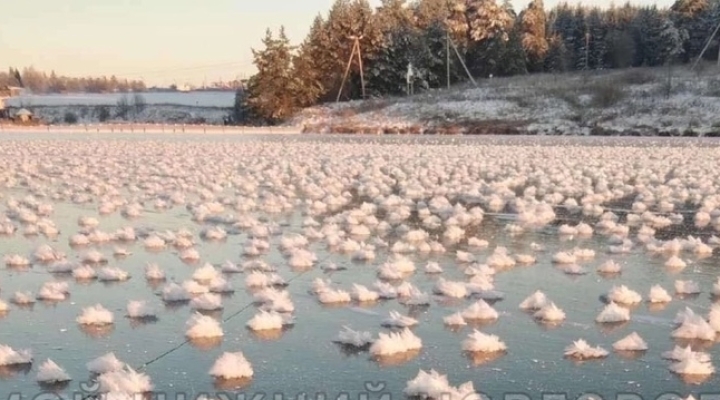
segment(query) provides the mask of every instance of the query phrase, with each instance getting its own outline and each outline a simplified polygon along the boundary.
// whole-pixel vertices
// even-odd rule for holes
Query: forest
[[[624,5],[601,8],[562,4],[546,11],[542,0],[532,0],[524,10],[516,11],[509,2],[499,3],[495,0],[382,0],[382,5],[373,10],[367,0],[336,0],[326,15],[318,15],[314,20],[305,39],[299,44],[291,44],[282,26],[275,32],[269,29],[265,32],[262,49],[251,49],[257,73],[250,78],[245,89],[237,93],[234,115],[239,124],[251,121],[270,124],[284,121],[301,109],[329,101],[405,95],[410,81],[415,92],[440,88],[468,80],[470,75],[476,79],[538,73],[561,73],[570,71],[662,66],[694,62],[702,53],[705,60],[717,60],[719,47],[717,36],[712,36],[720,22],[720,0],[678,0],[670,7]],[[362,69],[355,52],[360,49]]]
[[[26,67],[21,71],[10,68],[8,72],[0,72],[0,87],[7,86],[23,86],[35,93],[41,94],[72,93],[97,93],[120,92],[140,92],[146,90],[146,86],[143,81],[135,80],[119,79],[114,76],[109,77],[72,77],[57,75],[53,70],[49,75],[32,67]],[[16,76],[20,75],[22,82],[18,82]]]

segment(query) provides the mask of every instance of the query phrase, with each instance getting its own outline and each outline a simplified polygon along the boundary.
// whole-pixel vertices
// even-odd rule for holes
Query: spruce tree
[[[498,74],[506,43],[509,38],[509,33],[515,22],[511,14],[504,6],[500,5],[494,0],[468,0],[465,12],[467,17],[470,22],[468,26],[468,36],[470,41],[466,57],[468,67],[473,75],[485,77]]]
[[[384,44],[381,48],[375,60],[369,67],[367,72],[368,84],[373,94],[384,95],[388,94],[395,95],[406,93],[406,76],[408,69],[408,64],[412,64],[414,69],[418,69],[420,63],[418,57],[421,50],[418,45],[418,37],[407,27],[399,27],[386,33]]]
[[[638,52],[637,56],[642,61],[638,64],[653,67],[664,65],[666,60],[666,55],[663,30],[667,28],[664,21],[670,21],[663,16],[655,6],[651,7],[645,7],[638,13],[633,25],[634,33],[636,39]]]
[[[515,21],[511,11],[502,5],[498,5],[496,0],[467,0],[466,10],[465,11],[466,17],[469,22],[469,37],[475,42],[479,42],[496,37],[507,40],[509,32]]]
[[[581,6],[577,6],[573,13],[573,19],[572,34],[574,46],[571,49],[573,56],[573,65],[575,70],[586,70],[590,69],[590,50],[589,46],[590,32],[586,17],[586,10]]]
[[[306,38],[300,46],[297,56],[293,59],[293,76],[296,81],[294,87],[296,91],[295,95],[298,103],[301,107],[305,107],[315,104],[326,92],[326,83],[325,79],[334,63],[329,62],[325,53],[325,47],[327,43],[323,18],[317,15]]]
[[[604,64],[609,68],[627,68],[633,66],[636,58],[636,49],[635,42],[630,32],[618,29],[613,29],[607,33],[605,39],[607,51]]]
[[[573,9],[564,2],[552,10],[553,18],[552,16],[553,23],[550,27],[548,36],[556,40],[560,40],[563,42],[561,47],[556,41],[549,46],[555,51],[554,57],[556,59],[549,63],[555,68],[559,68],[557,57],[559,53],[563,54],[562,68],[574,69],[576,56],[576,47],[584,46],[584,31],[577,28],[579,22]]]
[[[707,16],[712,12],[711,4],[706,0],[677,0],[671,8],[670,18],[677,29],[687,32],[682,36],[686,36],[683,46],[683,52],[680,58],[686,62],[698,56],[702,50],[709,36],[719,21],[715,20],[714,23],[708,24]]]
[[[500,62],[497,69],[497,74],[501,76],[510,76],[514,75],[525,74],[528,72],[526,55],[522,41],[522,34],[519,24],[508,33],[508,40],[504,41],[503,46],[502,54],[500,58]]]
[[[411,6],[416,27],[421,30],[428,29],[439,24],[445,24],[445,23],[449,16],[449,4],[453,0],[417,0],[412,3]]]
[[[277,123],[291,116],[298,106],[292,90],[287,89],[293,87],[292,64],[293,50],[285,33],[284,27],[281,27],[277,38],[274,38],[272,32],[268,29],[262,41],[265,49],[259,50],[253,49],[253,61],[258,71],[249,82],[247,103],[253,113],[263,120],[269,123]]]
[[[565,42],[560,35],[555,35],[548,40],[548,52],[544,61],[544,71],[552,73],[562,73],[570,70],[571,66],[572,56],[565,46]]]
[[[549,47],[546,37],[546,16],[542,0],[533,0],[524,11],[520,14],[520,25],[522,33],[521,42],[527,56],[528,66],[528,70],[532,72],[540,72],[543,68],[543,63],[548,51]]]
[[[326,92],[324,99],[329,100],[335,98],[342,84],[342,79],[354,45],[353,37],[363,37],[360,41],[363,60],[366,67],[371,64],[380,46],[382,35],[375,24],[373,12],[367,0],[336,0],[331,9],[325,24],[325,31],[328,36],[327,58],[335,65],[329,67],[327,82],[325,86]],[[351,65],[349,78],[345,83],[342,99],[360,98],[360,71],[356,58]]]
[[[608,51],[606,37],[608,28],[607,27],[608,25],[604,19],[602,11],[597,8],[593,8],[586,17],[586,22],[588,27],[589,41],[589,69],[605,69],[605,62]]]

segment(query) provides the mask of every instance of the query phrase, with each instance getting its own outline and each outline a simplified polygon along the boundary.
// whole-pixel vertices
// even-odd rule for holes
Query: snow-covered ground
[[[67,106],[71,105],[82,106],[98,106],[102,105],[111,106],[117,105],[118,101],[125,96],[132,104],[134,93],[105,93],[99,94],[77,93],[51,94],[45,95],[27,94],[6,100],[7,106],[16,107],[57,106]],[[139,93],[148,105],[171,105],[201,107],[208,107],[231,108],[234,103],[235,93],[231,91],[195,91],[193,92],[149,92]]]
[[[235,92],[153,92],[139,93],[145,104],[144,109],[136,115],[132,114],[123,119],[118,116],[118,101],[125,97],[133,110],[135,93],[67,94],[44,95],[26,94],[5,100],[8,107],[26,108],[33,112],[36,117],[48,124],[63,124],[68,122],[67,115],[73,115],[77,123],[84,124],[101,122],[110,123],[126,122],[172,124],[223,124],[223,120],[230,114],[234,103]],[[102,107],[109,113],[109,118],[100,118]]]
[[[137,115],[131,114],[125,119],[117,117],[116,107],[107,106],[110,116],[104,123],[123,123],[127,122],[140,123],[179,124],[210,124],[214,125],[223,124],[223,120],[232,112],[231,108],[207,107],[161,104],[149,104]],[[93,105],[58,105],[56,106],[37,106],[29,108],[36,117],[48,124],[66,124],[66,115],[71,114],[75,116],[78,124],[99,123],[99,109],[103,106]]]
[[[125,123],[104,123],[41,125],[0,125],[0,134],[7,135],[25,135],[29,133],[80,134],[86,133],[149,134],[227,134],[231,135],[238,134],[252,134],[259,135],[278,134],[285,135],[301,133],[299,127],[287,126],[243,126],[202,124],[140,123]]]
[[[540,74],[517,77],[479,80],[476,87],[470,85],[425,93],[414,96],[351,102],[318,106],[302,111],[289,123],[302,126],[305,132],[326,133],[461,133],[487,134],[500,133],[523,134],[596,135],[618,134],[633,135],[668,135],[711,136],[720,135],[720,70],[708,66],[697,73],[684,66],[673,68],[670,86],[668,83],[668,68],[636,69],[566,74]]]

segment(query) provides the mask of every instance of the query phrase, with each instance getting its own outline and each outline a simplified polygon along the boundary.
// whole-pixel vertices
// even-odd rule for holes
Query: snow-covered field
[[[162,104],[149,104],[139,113],[130,115],[126,118],[117,117],[117,110],[113,107],[107,106],[110,114],[109,118],[102,122],[109,123],[145,123],[168,124],[205,124],[222,125],[224,120],[231,112],[231,108],[202,107]],[[47,124],[57,125],[66,123],[66,115],[70,114],[75,116],[77,124],[99,123],[99,106],[59,105],[57,106],[37,106],[29,108],[35,115]]]
[[[477,134],[512,133],[575,135],[601,135],[606,134],[699,136],[720,134],[720,72],[714,67],[706,67],[700,72],[690,72],[686,66],[673,69],[669,86],[667,68],[622,70],[554,75],[545,74],[480,80],[477,88],[469,85],[448,90],[439,90],[414,96],[324,105],[304,110],[291,122],[304,127],[307,132],[366,133],[473,133]]]
[[[357,133],[502,134],[583,135],[698,136],[720,136],[720,69],[704,66],[700,71],[692,72],[686,67],[675,67],[669,81],[667,68],[617,70],[553,75],[545,74],[478,80],[478,88],[468,84],[448,89],[435,90],[410,97],[384,98],[315,106],[300,112],[286,124],[309,133]],[[117,114],[117,102],[124,94],[27,95],[6,100],[9,106],[28,108],[44,121],[56,125],[66,123],[70,114],[80,124],[99,123],[100,108],[106,107],[111,114],[106,123],[204,124],[221,125],[230,114],[234,101],[234,92],[150,93],[141,93],[147,105],[141,112],[122,119]]]
[[[201,124],[222,125],[224,120],[231,112],[234,102],[235,92],[148,92],[139,94],[147,105],[138,113],[133,113],[124,119],[117,115],[119,100],[126,96],[133,112],[134,93],[38,95],[29,94],[5,100],[9,107],[25,107],[46,123],[55,125],[68,123],[67,115],[74,116],[75,123],[83,124],[100,122],[101,108],[105,108],[110,116],[102,122],[111,123],[124,123],[129,122],[140,123],[177,124]]]
[[[6,100],[7,105],[15,107],[60,106],[115,106],[121,98],[127,97],[132,104],[134,93],[116,93],[88,94],[82,93],[80,94],[55,94],[41,95],[27,94]],[[235,92],[229,91],[194,91],[192,92],[151,92],[137,93],[150,105],[172,105],[181,106],[204,107],[231,108],[234,103]]]
[[[64,135],[30,133],[0,136],[0,398],[31,398],[36,393],[64,399],[218,398],[290,398],[361,399],[418,397],[439,400],[469,400],[476,391],[490,399],[563,393],[567,400],[597,398],[677,399],[718,390],[720,379],[715,372],[720,355],[720,236],[720,143],[712,139],[540,137],[339,136],[305,135]]]
[[[26,135],[30,133],[58,133],[72,135],[78,135],[98,133],[165,134],[184,134],[188,133],[203,134],[226,134],[230,135],[239,134],[300,134],[300,128],[291,126],[245,126],[202,124],[162,123],[148,123],[122,122],[120,123],[91,123],[76,125],[61,124],[57,125],[30,125],[26,126],[8,125],[0,125],[0,133],[10,136]]]

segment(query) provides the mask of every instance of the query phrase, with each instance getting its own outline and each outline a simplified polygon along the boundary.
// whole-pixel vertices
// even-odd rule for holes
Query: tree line
[[[263,47],[252,51],[257,72],[237,95],[235,107],[235,122],[276,123],[285,120],[302,108],[337,99],[349,100],[362,98],[363,82],[368,96],[402,95],[406,93],[409,63],[414,71],[410,78],[416,91],[444,87],[447,83],[446,55],[450,48],[450,83],[454,84],[468,79],[468,74],[477,78],[546,72],[559,73],[569,71],[668,65],[672,63],[687,63],[699,56],[720,20],[720,0],[678,0],[669,8],[626,4],[620,7],[599,8],[561,4],[547,11],[541,0],[533,0],[518,14],[508,1],[499,4],[496,0],[383,0],[380,7],[373,9],[366,0],[336,0],[326,16],[318,15],[314,20],[307,36],[299,45],[291,44],[282,26],[276,34],[268,28],[262,41]],[[357,61],[350,64],[347,80],[343,80],[356,37],[359,41],[363,64],[362,75]],[[718,59],[718,38],[712,40],[703,56],[708,59]]]
[[[145,83],[139,80],[134,80],[120,79],[114,76],[108,77],[70,77],[58,75],[53,71],[49,74],[39,71],[32,67],[28,67],[21,71],[11,68],[6,72],[0,72],[0,87],[5,86],[24,86],[34,93],[40,94],[73,92],[78,93],[134,92],[145,91],[146,87]],[[15,76],[19,75],[22,81],[22,85]]]

